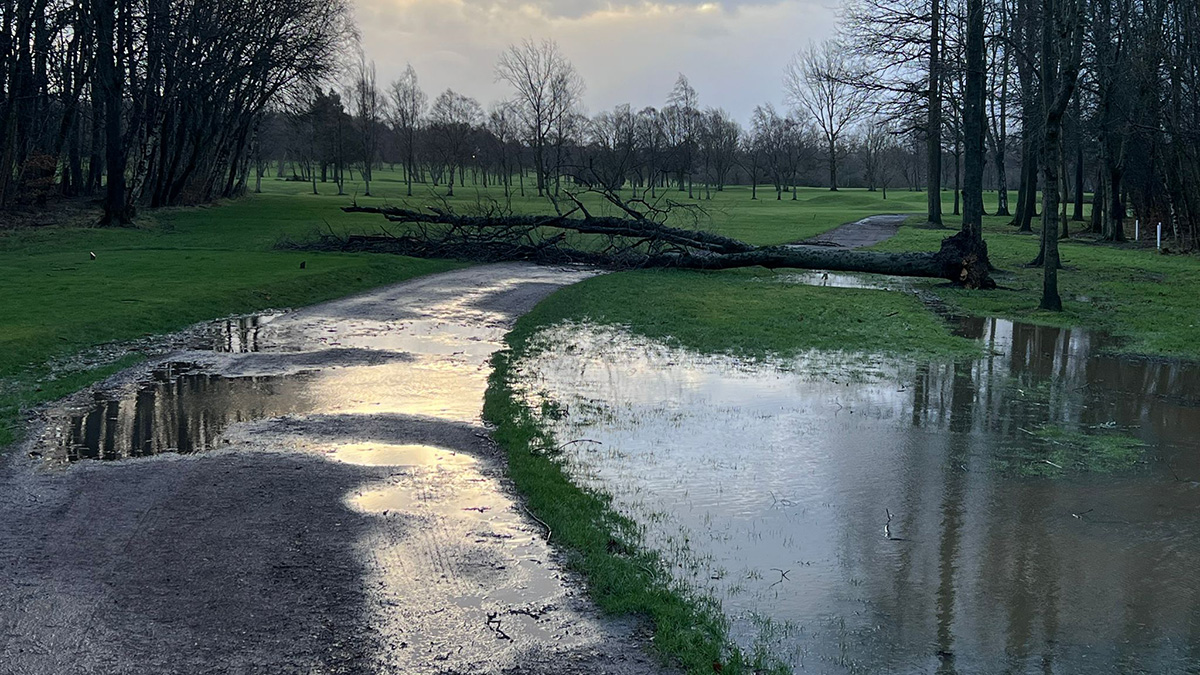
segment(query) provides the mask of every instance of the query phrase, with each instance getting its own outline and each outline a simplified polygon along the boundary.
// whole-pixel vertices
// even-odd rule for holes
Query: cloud
[[[356,13],[368,57],[376,61],[381,79],[389,82],[411,61],[431,98],[447,87],[479,99],[485,104],[509,95],[504,85],[494,82],[495,59],[507,45],[529,38],[554,38],[587,82],[586,106],[593,112],[628,102],[636,109],[649,105],[661,106],[679,72],[686,74],[699,92],[702,105],[724,107],[745,123],[755,104],[781,100],[781,70],[792,53],[809,42],[832,36],[836,10],[824,0],[722,1],[631,2],[587,0],[356,0]]]

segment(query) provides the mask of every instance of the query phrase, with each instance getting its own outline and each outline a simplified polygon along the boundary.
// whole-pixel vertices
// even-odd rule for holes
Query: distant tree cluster
[[[204,201],[242,193],[262,140],[261,122],[269,104],[327,79],[335,70],[355,32],[344,0],[0,0],[0,207],[44,202],[53,197],[103,193],[104,222],[129,223],[137,205],[160,206]]]
[[[382,92],[376,88],[373,65],[361,63],[350,71],[350,82],[340,89],[316,89],[290,112],[272,112],[264,122],[264,155],[274,163],[277,177],[313,183],[335,182],[341,192],[348,171],[369,179],[371,167],[384,164],[402,169],[408,196],[416,183],[448,193],[467,182],[500,187],[508,194],[558,194],[564,180],[613,191],[632,190],[655,196],[667,188],[687,193],[690,199],[707,199],[730,183],[751,184],[754,200],[760,185],[771,186],[778,200],[798,185],[820,183],[822,165],[833,189],[842,183],[877,189],[901,182],[914,191],[922,186],[912,146],[903,145],[890,120],[868,116],[870,96],[798,61],[788,68],[788,110],[780,113],[772,103],[758,106],[747,129],[723,109],[702,106],[697,91],[681,73],[660,108],[622,105],[588,116],[581,105],[585,83],[554,41],[543,40],[512,45],[501,54],[495,67],[496,79],[511,86],[511,95],[484,108],[477,100],[448,89],[430,100],[411,64]],[[824,46],[819,65],[835,64],[838,56]],[[259,177],[270,168],[264,162]]]

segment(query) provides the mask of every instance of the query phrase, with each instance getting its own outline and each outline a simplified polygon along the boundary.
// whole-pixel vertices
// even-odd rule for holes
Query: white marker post
[[[1162,228],[1162,224],[1160,221],[1157,226],[1157,249],[1161,251]]]
[[[1135,241],[1140,242],[1140,220],[1135,219]]]

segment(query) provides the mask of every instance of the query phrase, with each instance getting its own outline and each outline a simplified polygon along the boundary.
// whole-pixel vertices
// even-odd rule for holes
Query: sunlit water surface
[[[738,642],[808,672],[919,673],[1053,673],[1200,672],[1200,370],[1191,366],[1097,355],[1097,339],[1085,332],[981,320],[961,320],[959,333],[981,340],[988,355],[973,362],[906,365],[812,355],[784,363],[746,363],[653,344],[611,329],[571,325],[541,335],[550,349],[520,365],[526,393],[537,409],[547,410],[560,441],[590,439],[563,447],[563,458],[575,479],[614,495],[616,508],[647,526],[647,543],[666,554],[679,578],[720,598]]]

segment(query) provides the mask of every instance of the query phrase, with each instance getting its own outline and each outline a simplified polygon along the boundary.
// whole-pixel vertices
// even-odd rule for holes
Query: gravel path
[[[663,671],[636,624],[601,618],[511,494],[500,459],[478,420],[489,358],[514,320],[555,289],[583,278],[587,272],[502,263],[431,276],[284,315],[253,329],[258,352],[231,354],[187,350],[164,360],[183,364],[164,371],[161,361],[123,374],[44,413],[41,431],[0,465],[0,669],[5,674],[168,673],[642,673]],[[203,452],[135,455],[188,446]],[[65,461],[76,456],[122,458],[118,461]]]
[[[895,235],[899,227],[909,217],[905,215],[876,215],[851,223],[847,223],[822,234],[804,241],[800,245],[834,246],[854,249],[872,246],[888,239]]]

